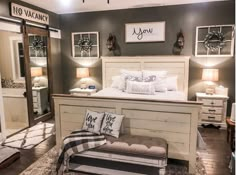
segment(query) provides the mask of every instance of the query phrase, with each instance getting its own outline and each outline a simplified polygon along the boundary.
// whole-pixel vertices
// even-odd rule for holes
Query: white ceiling
[[[224,0],[110,0],[110,4],[107,4],[107,0],[84,0],[86,2],[84,3],[83,4],[83,0],[22,0],[23,1],[34,5],[50,11],[54,12],[58,14],[73,13],[81,12],[98,11],[114,10],[119,9],[139,8],[144,7],[153,7],[158,6],[175,5],[184,4],[199,3],[203,2],[220,1],[226,1]]]

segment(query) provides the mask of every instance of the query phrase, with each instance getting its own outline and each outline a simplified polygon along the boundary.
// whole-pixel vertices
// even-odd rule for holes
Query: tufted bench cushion
[[[158,175],[165,175],[165,169],[167,165],[168,153],[168,145],[165,139],[159,138],[146,137],[142,136],[126,135],[121,135],[118,139],[113,137],[107,136],[107,142],[106,144],[93,149],[88,150],[81,153],[73,156],[70,161],[70,170],[75,171],[82,171],[79,169],[83,168],[83,162],[81,165],[81,157],[90,158],[90,159],[108,161],[113,161],[114,163],[113,168],[116,167],[117,163],[124,163],[141,165],[158,168]],[[96,165],[95,167],[105,166],[106,163],[100,165]],[[92,168],[86,168],[86,172],[91,172],[88,170]],[[92,161],[85,161],[84,164],[90,162]],[[110,174],[114,174],[113,170]],[[124,174],[124,172],[120,173],[117,174]],[[112,167],[107,167],[110,168]]]
[[[160,138],[145,137],[141,136],[127,135],[123,135],[118,138],[119,139],[112,137],[108,136],[107,139],[107,143],[97,148],[94,149],[99,152],[114,153],[123,155],[136,156],[146,157],[155,159],[159,159],[166,158],[167,156],[167,143],[164,139]]]

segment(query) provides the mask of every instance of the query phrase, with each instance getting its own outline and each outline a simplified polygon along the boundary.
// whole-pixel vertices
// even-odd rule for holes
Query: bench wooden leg
[[[166,170],[165,166],[164,168],[159,168],[159,175],[165,175]]]

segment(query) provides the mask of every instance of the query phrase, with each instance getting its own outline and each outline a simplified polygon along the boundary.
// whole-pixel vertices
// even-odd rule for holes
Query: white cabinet
[[[211,124],[220,126],[224,125],[225,127],[225,121],[227,108],[227,104],[228,96],[222,95],[212,94],[214,95],[208,95],[204,93],[196,93],[197,101],[199,101],[203,103],[203,105],[200,114],[199,123],[202,124]]]
[[[48,88],[46,87],[34,87],[32,88],[33,104],[33,108],[34,112],[41,115],[42,114],[46,113],[48,110],[49,103],[48,100]]]

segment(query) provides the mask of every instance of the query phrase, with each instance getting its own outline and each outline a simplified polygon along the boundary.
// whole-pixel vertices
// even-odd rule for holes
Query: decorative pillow
[[[173,76],[171,77],[167,77],[165,80],[165,81],[167,85],[167,90],[170,91],[177,91],[178,89],[178,76]]]
[[[111,87],[114,88],[119,88],[119,87],[121,80],[121,76],[113,76],[112,78],[112,82]]]
[[[167,90],[167,86],[165,80],[167,73],[167,71],[154,71],[144,70],[142,71],[143,73],[143,77],[144,81],[146,79],[150,79],[148,78],[153,77],[155,76],[156,78],[154,86],[155,86],[155,91],[160,92],[166,92]]]
[[[167,74],[167,71],[154,71],[144,70],[142,71],[143,75],[143,79],[145,79],[150,76],[156,76],[156,78],[165,78]]]
[[[153,82],[139,82],[131,81],[127,81],[127,85],[126,92],[129,93],[142,94],[153,95],[155,93],[155,89],[154,84]]]
[[[124,118],[124,115],[120,115],[111,113],[105,112],[105,115],[103,120],[101,129],[101,133],[104,134],[113,136],[117,138],[119,137],[120,130],[123,118]]]
[[[86,115],[84,121],[83,128],[81,129],[98,134],[100,134],[100,129],[104,115],[104,113],[95,112],[90,110],[87,110]]]
[[[151,75],[144,78],[143,76],[143,81],[146,82],[152,82],[156,81],[157,77],[155,75]]]
[[[140,81],[141,83],[142,79],[142,72],[140,71],[131,71],[122,69],[121,72],[121,77],[119,87],[120,90],[124,91],[126,88],[126,82],[127,80],[134,81]]]

